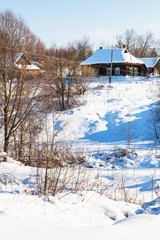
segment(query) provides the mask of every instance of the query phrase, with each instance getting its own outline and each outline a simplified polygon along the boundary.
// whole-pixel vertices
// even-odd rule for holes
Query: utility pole
[[[112,73],[112,69],[113,55],[113,50],[112,48],[111,55],[111,69],[109,79],[109,83],[111,83]]]

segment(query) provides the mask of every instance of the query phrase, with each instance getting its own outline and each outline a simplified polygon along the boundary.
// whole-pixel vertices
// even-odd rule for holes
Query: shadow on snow
[[[86,133],[85,137],[80,139],[92,141],[99,143],[112,143],[117,144],[121,142],[125,142],[127,146],[128,142],[129,144],[129,138],[131,142],[135,147],[136,148],[141,148],[143,147],[148,148],[154,145],[156,145],[156,141],[158,144],[158,139],[156,139],[155,134],[155,126],[158,133],[158,123],[155,123],[155,115],[159,110],[159,102],[156,103],[141,107],[141,112],[134,114],[129,114],[129,113],[124,116],[128,118],[126,122],[124,122],[122,118],[119,118],[120,111],[112,112],[111,111],[106,114],[104,118],[103,118],[99,116],[100,121],[101,120],[106,121],[106,124],[107,130],[92,133],[92,129],[93,129],[97,122],[96,120],[93,124],[93,122],[89,125],[89,129],[88,133]],[[128,120],[133,117],[135,117],[135,120]],[[144,110],[142,109],[147,109],[148,110]]]

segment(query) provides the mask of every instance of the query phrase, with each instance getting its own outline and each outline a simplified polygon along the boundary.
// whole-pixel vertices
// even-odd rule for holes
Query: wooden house
[[[16,68],[20,69],[24,69],[26,73],[30,74],[31,75],[36,75],[40,72],[40,68],[36,65],[30,61],[24,53],[17,53],[15,57],[15,59],[14,64]]]
[[[147,69],[143,61],[137,58],[130,54],[124,44],[124,48],[118,49],[105,49],[101,48],[95,51],[95,53],[91,56],[81,63],[82,75],[85,76],[94,76],[92,77],[106,76],[111,74],[111,65],[112,67],[112,75],[117,76],[121,75],[126,76],[126,75],[135,76],[145,76],[147,73]]]
[[[145,64],[148,70],[148,74],[152,74],[156,76],[160,75],[160,58],[158,57],[154,57],[152,58],[141,58],[141,59]]]

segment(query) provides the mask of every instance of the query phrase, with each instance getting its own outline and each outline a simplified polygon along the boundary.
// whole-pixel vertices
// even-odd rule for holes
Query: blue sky
[[[0,10],[11,9],[16,14],[20,14],[30,28],[46,45],[48,47],[55,43],[59,46],[65,46],[69,42],[80,39],[84,36],[88,36],[93,44],[95,48],[103,42],[109,45],[115,42],[115,36],[122,33],[129,28],[134,28],[139,33],[144,33],[151,30],[154,34],[155,38],[160,38],[160,0],[120,0],[78,0],[80,1],[72,0],[0,0]]]

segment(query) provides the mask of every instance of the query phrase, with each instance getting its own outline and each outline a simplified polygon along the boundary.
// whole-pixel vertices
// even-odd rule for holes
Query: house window
[[[93,75],[96,76],[97,74],[97,69],[94,68]]]
[[[106,70],[107,72],[107,76],[110,76],[111,72],[111,68],[107,68]]]
[[[134,75],[137,76],[138,76],[138,68],[134,68]]]
[[[133,74],[133,68],[129,68],[129,75],[132,76]]]
[[[120,75],[120,67],[116,67],[115,70],[115,75],[118,76]]]

